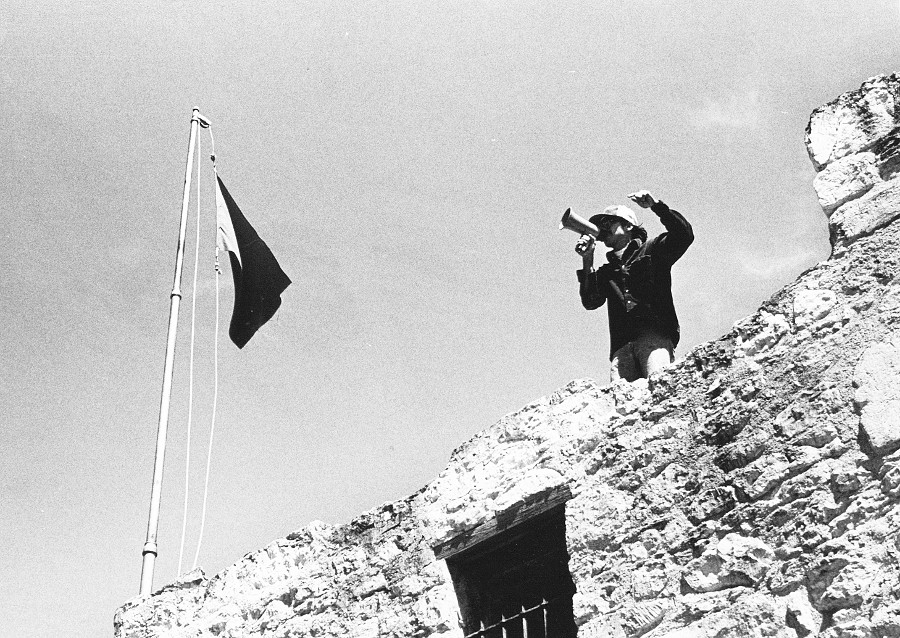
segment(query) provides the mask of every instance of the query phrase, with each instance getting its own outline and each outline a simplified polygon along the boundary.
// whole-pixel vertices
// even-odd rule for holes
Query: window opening
[[[469,638],[574,638],[577,634],[572,606],[572,597],[576,589],[567,565],[569,558],[565,537],[565,501],[572,497],[566,486],[534,496],[498,515],[491,521],[435,548],[436,557],[446,559],[459,603],[465,636]]]

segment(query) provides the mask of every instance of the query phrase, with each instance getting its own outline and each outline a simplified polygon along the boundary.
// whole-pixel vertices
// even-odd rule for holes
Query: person
[[[658,216],[666,231],[651,240],[638,222],[635,213],[626,206],[609,206],[589,220],[600,229],[598,238],[609,250],[606,263],[595,269],[593,265],[595,241],[591,235],[582,235],[576,245],[576,252],[582,256],[583,266],[577,273],[582,304],[588,311],[607,305],[610,340],[610,379],[633,381],[658,371],[671,363],[680,337],[680,328],[671,293],[671,266],[682,256],[693,241],[693,229],[684,217],[647,191],[637,191],[627,197],[643,208],[649,208]]]

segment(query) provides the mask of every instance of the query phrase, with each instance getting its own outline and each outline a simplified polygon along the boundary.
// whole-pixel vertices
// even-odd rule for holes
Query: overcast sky
[[[278,315],[240,352],[226,338],[233,297],[229,270],[221,279],[220,389],[207,522],[199,563],[211,574],[317,518],[333,524],[416,490],[439,473],[454,448],[505,414],[580,377],[608,380],[606,311],[586,312],[577,298],[575,234],[556,230],[566,207],[586,217],[646,187],[692,221],[697,240],[672,272],[683,337],[676,355],[725,332],[780,287],[829,254],[825,217],[816,201],[803,135],[811,110],[875,75],[900,70],[897,0],[668,1],[530,0],[240,2],[7,0],[0,9],[0,162],[2,363],[0,453],[0,635],[22,637],[111,635],[114,608],[138,593],[191,107],[197,106],[213,123],[220,176],[293,281]],[[212,209],[209,134],[201,138],[201,248],[187,563],[196,545],[212,395],[215,280],[212,268]],[[183,498],[193,255],[187,255],[156,577],[157,587],[176,578]],[[653,214],[641,213],[651,235],[662,231]]]

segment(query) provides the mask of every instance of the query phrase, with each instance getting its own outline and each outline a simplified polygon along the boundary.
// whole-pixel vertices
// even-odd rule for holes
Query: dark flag
[[[216,201],[217,205],[217,241],[219,246],[229,251],[235,291],[235,301],[228,335],[239,348],[243,348],[261,326],[275,314],[282,302],[280,295],[292,282],[283,271],[269,248],[246,219],[217,175]]]

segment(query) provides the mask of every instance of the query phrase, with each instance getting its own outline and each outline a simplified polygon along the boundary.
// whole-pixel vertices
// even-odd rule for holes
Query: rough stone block
[[[796,634],[785,626],[783,609],[777,608],[773,601],[759,594],[750,594],[742,597],[724,609],[708,614],[687,626],[657,635],[661,638],[746,638],[753,636],[776,638],[793,638]]]
[[[857,388],[854,398],[857,408],[860,412],[860,428],[863,441],[868,445],[870,452],[881,456],[886,455],[900,448],[900,343],[893,341],[888,343],[873,343],[864,353],[854,370],[854,384]]]
[[[833,291],[825,289],[799,290],[795,295],[793,303],[794,322],[797,328],[802,328],[812,324],[826,316],[835,305],[837,297]]]
[[[693,590],[699,592],[712,592],[740,586],[755,586],[763,579],[774,557],[772,549],[764,542],[755,538],[748,538],[733,533],[727,535],[720,541],[705,551],[703,555],[687,564],[683,576],[684,582]]]
[[[685,509],[686,516],[692,523],[696,524],[715,517],[734,508],[736,501],[733,488],[717,486],[703,491],[699,496],[688,503]]]
[[[809,155],[817,170],[840,158],[866,149],[897,126],[897,112],[900,101],[900,79],[895,75],[873,77],[863,83],[860,89],[846,93],[813,111],[807,129],[806,144]]]
[[[718,451],[714,457],[714,463],[724,471],[729,472],[744,467],[761,456],[766,450],[767,441],[763,434],[729,444]]]
[[[768,493],[781,484],[789,476],[791,469],[791,463],[782,455],[775,455],[763,457],[746,468],[751,471],[746,475],[735,480],[736,493],[741,501],[753,501]],[[746,481],[752,478],[751,482]]]
[[[871,150],[876,156],[876,162],[881,180],[887,180],[891,179],[900,172],[900,124],[891,133],[883,137],[873,146]]]
[[[822,622],[822,615],[814,609],[809,600],[808,594],[805,588],[801,587],[790,594],[786,598],[786,621],[788,626],[796,631],[798,638],[804,638],[808,636],[817,634]]]
[[[819,638],[874,638],[871,625],[865,618],[852,618],[838,623],[828,628],[819,635]]]
[[[844,157],[828,165],[814,178],[813,185],[824,212],[829,216],[841,205],[864,194],[874,185],[882,181],[876,162],[876,155],[871,152],[863,152]]]
[[[621,628],[623,635],[627,638],[638,638],[651,630],[659,624],[672,605],[667,599],[641,602],[626,605],[612,615],[611,621],[612,627]]]
[[[872,624],[875,635],[881,638],[900,638],[900,602],[896,602],[891,605],[880,609],[875,612],[872,617]]]
[[[879,565],[869,561],[857,560],[845,555],[834,555],[820,560],[807,574],[807,584],[814,607],[823,612],[835,612],[839,610],[858,608],[870,595],[869,587],[878,582]]]
[[[853,384],[857,388],[853,399],[859,409],[873,402],[880,402],[900,399],[900,340],[893,341],[873,343],[866,349],[855,367]]]
[[[881,481],[881,488],[883,493],[888,496],[894,498],[900,498],[900,462],[889,462],[884,465],[880,473]]]
[[[747,357],[754,357],[772,348],[786,334],[790,332],[790,326],[783,316],[779,314],[771,314],[761,309],[754,327],[760,329],[754,333],[745,333],[744,327],[738,327],[739,333],[735,343],[735,353]]]
[[[860,427],[863,438],[872,453],[879,456],[884,456],[900,448],[900,400],[890,400],[877,402],[868,405],[863,408],[860,419]]]
[[[887,225],[900,216],[900,177],[890,181],[877,184],[864,195],[839,207],[830,217],[829,226],[832,244],[836,246],[845,246]]]

